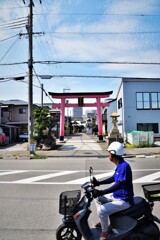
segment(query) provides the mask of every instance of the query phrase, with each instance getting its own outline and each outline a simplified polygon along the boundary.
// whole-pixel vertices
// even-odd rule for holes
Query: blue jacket
[[[112,177],[109,178],[99,182],[100,185],[105,184],[109,184],[114,182],[114,183],[111,187],[101,191],[101,195],[107,194],[109,193],[113,193],[113,197],[116,198],[118,198],[131,204],[133,204],[133,197],[134,195],[133,190],[132,175],[132,171],[130,165],[123,159],[121,159],[118,164]]]

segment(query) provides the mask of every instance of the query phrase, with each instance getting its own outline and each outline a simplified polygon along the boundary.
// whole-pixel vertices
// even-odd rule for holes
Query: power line
[[[10,22],[5,23],[1,23],[0,26],[11,25],[19,23],[25,23],[26,22],[26,18],[24,18],[20,19],[10,20]]]
[[[49,77],[47,78],[46,79],[56,78],[60,77],[63,78],[61,77],[72,78],[101,78],[99,79],[106,78],[113,78],[117,79],[128,78],[134,78],[139,79],[139,77],[122,76],[109,76],[105,75],[107,76],[103,75],[105,76],[99,75],[46,75]],[[43,75],[39,75],[40,78],[41,76],[44,80],[45,78],[44,77]],[[140,78],[143,79],[147,79],[145,78]]]
[[[0,62],[1,62],[12,48],[18,40],[18,37],[12,44],[4,55],[0,60]]]
[[[50,55],[52,53],[52,49],[51,49],[47,38],[45,34],[46,41],[44,42],[46,43],[48,47],[46,49],[46,47],[42,41],[41,40],[40,38],[41,46],[40,44],[40,49],[44,52],[43,55],[44,57],[44,53],[47,57],[48,58],[50,58],[47,50],[49,50]],[[50,65],[48,66],[55,70],[56,68],[57,71],[57,75],[58,73],[59,75],[57,66],[55,67],[52,66],[54,65]],[[54,48],[54,46],[50,33],[49,36],[51,40],[52,45]],[[38,17],[38,20],[43,31],[43,28],[40,20]],[[45,21],[47,25],[48,30],[49,29],[48,24],[46,19],[45,17]],[[55,55],[56,55],[56,51],[55,51]],[[59,82],[58,84],[60,85]],[[42,8],[43,10],[43,7]],[[55,47],[54,49],[55,50]]]
[[[123,14],[114,13],[116,14],[108,13],[40,13],[36,14],[33,15],[48,15],[63,16],[125,16],[140,17],[159,17],[160,15],[160,14],[129,14],[121,13]]]
[[[49,50],[50,48],[50,54],[52,53],[52,49],[53,47],[54,54],[57,60],[59,61],[57,52],[55,46],[53,38],[52,39],[53,35],[52,37],[50,33],[49,35],[51,44],[52,48],[51,48],[47,38],[46,39],[46,45],[47,43]],[[55,70],[56,69],[58,75],[60,71],[61,72],[62,72],[63,75],[63,70],[61,66],[62,65],[58,65],[58,66],[55,67],[54,65]],[[66,84],[64,85],[68,86],[65,88],[69,88],[68,83],[65,78],[64,80],[63,78],[62,85]],[[47,29],[49,30],[49,25],[45,14],[44,16],[44,21],[45,19]],[[44,8],[42,4],[41,6],[43,14],[44,12]],[[38,18],[39,21],[42,29],[43,29],[40,19]],[[59,87],[61,87],[61,83],[59,81],[58,83]],[[46,54],[46,50],[45,48],[45,52]],[[53,68],[52,64],[51,67]]]
[[[3,30],[8,30],[13,29],[11,30],[16,29],[20,29],[18,28],[22,29],[20,28],[27,26],[23,24],[17,24],[19,25],[15,25],[6,27],[0,27],[0,32],[1,30],[5,31]]]
[[[48,60],[50,61],[33,61],[34,64],[121,64],[128,65],[126,64],[131,65],[160,65],[160,62],[134,62],[124,61],[126,62],[118,61],[54,61],[56,60],[52,61]],[[15,65],[28,64],[28,62],[16,62],[14,63],[0,63],[0,66],[6,66]]]
[[[0,78],[0,83],[11,81],[12,80],[1,80]]]
[[[48,75],[48,79],[61,77],[62,79],[63,77],[70,78],[126,78],[123,76],[107,76],[93,75],[67,75],[63,74],[65,75]],[[41,78],[46,79],[44,77],[46,76],[42,75],[39,75],[39,77],[43,77]]]
[[[1,10],[6,9],[13,9],[24,8],[26,7],[0,7],[0,9],[3,9]]]
[[[59,63],[64,64],[133,64],[137,65],[135,64],[144,65],[160,65],[160,62],[132,62],[124,61],[126,62],[115,61],[111,62],[113,61],[34,61],[34,63],[41,64],[61,64]]]
[[[17,63],[8,63],[0,64],[0,66],[6,66],[15,65],[28,64],[28,62],[21,62]]]
[[[10,20],[11,19],[7,20],[2,20],[1,23],[6,22],[11,22],[19,20],[24,20],[26,18],[24,17],[19,17],[21,18],[17,18]]]
[[[59,77],[64,78],[62,77],[71,78],[102,78],[100,79],[105,78],[109,78],[107,79],[112,78],[116,79],[129,78],[134,78],[138,79],[138,77],[124,76],[112,76],[102,75],[104,76],[100,75],[64,75],[66,74],[60,75],[50,75],[44,76],[46,75],[39,75],[37,74],[34,76],[39,77],[43,79],[50,80],[52,78],[57,78]],[[8,81],[12,80],[19,81],[23,81],[24,83],[24,79],[26,76],[26,75],[24,76],[14,77],[10,77],[0,78],[0,82],[3,81],[8,80]],[[40,86],[36,86],[35,84],[36,87],[41,88]],[[143,79],[147,79],[145,78],[140,78]]]
[[[50,34],[78,34],[76,35],[81,34],[92,35],[90,34],[97,35],[105,35],[114,34],[112,35],[120,34],[124,35],[129,34],[158,34],[160,33],[159,29],[158,31],[149,31],[151,32],[147,31],[145,31],[137,32],[139,31],[135,32],[67,32],[63,31],[65,32],[60,31],[48,32],[45,33]]]
[[[40,80],[38,74],[36,72],[34,66],[33,69],[35,73],[36,78],[37,78],[40,85],[39,89],[40,88],[41,88],[45,94],[51,101],[52,103],[53,101],[53,100],[48,94],[45,90],[43,85]],[[34,85],[33,84],[33,86],[34,86]],[[37,86],[36,85],[36,87],[37,87]],[[43,87],[42,88],[42,86],[43,86]],[[42,92],[42,94],[43,94],[43,93]]]
[[[1,40],[0,41],[1,42],[8,40],[17,36],[19,35],[17,34],[15,35]]]

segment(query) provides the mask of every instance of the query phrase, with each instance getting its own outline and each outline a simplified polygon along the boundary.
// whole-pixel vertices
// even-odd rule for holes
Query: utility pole
[[[29,73],[28,86],[28,139],[29,149],[31,148],[31,144],[33,144],[33,33],[33,0],[30,0],[29,9],[29,24],[28,28],[29,40],[29,52],[28,69]]]
[[[41,106],[43,109],[43,93],[44,89],[43,88],[43,84],[41,84]]]
[[[30,153],[34,153],[35,150],[33,150],[33,128],[34,119],[33,112],[33,8],[34,4],[33,0],[29,0],[29,9],[28,24],[26,27],[29,40],[29,50],[28,69],[28,141],[29,149]],[[38,0],[40,1],[40,4],[42,4],[42,0]],[[24,4],[25,4],[25,0],[22,0]],[[25,34],[21,34],[20,36],[23,35],[27,35]],[[40,34],[39,32],[38,34]]]

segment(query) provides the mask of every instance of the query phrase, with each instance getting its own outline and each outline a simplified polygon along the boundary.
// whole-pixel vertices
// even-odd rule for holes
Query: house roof
[[[160,78],[136,78],[132,77],[134,78],[130,77],[130,78],[127,77],[125,78],[126,77],[122,78],[122,82],[151,82],[149,81],[155,82],[159,82],[160,80]]]
[[[17,99],[12,99],[14,100],[0,100],[0,104],[3,105],[18,105],[16,106],[23,105],[28,105],[28,102],[26,101],[21,100]]]
[[[65,92],[66,93],[49,92],[49,96],[50,95],[54,98],[68,97],[69,98],[77,98],[78,96],[82,97],[91,98],[99,97],[104,98],[113,93],[113,91],[109,91],[107,92],[73,92],[69,93]]]
[[[160,78],[136,78],[132,77],[134,78],[130,77],[125,77],[127,78],[122,78],[121,82],[118,89],[116,98],[117,98],[123,82],[160,82]]]
[[[28,102],[26,101],[21,100],[17,99],[12,99],[10,100],[0,100],[0,105],[1,107],[10,105],[19,106],[28,106]],[[38,104],[33,104],[34,106],[38,106]]]

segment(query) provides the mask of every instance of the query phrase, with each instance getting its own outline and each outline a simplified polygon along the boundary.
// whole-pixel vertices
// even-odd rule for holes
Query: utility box
[[[126,141],[131,144],[139,146],[144,145],[152,145],[154,141],[154,132],[150,131],[149,132],[141,131],[134,131],[126,133]]]

